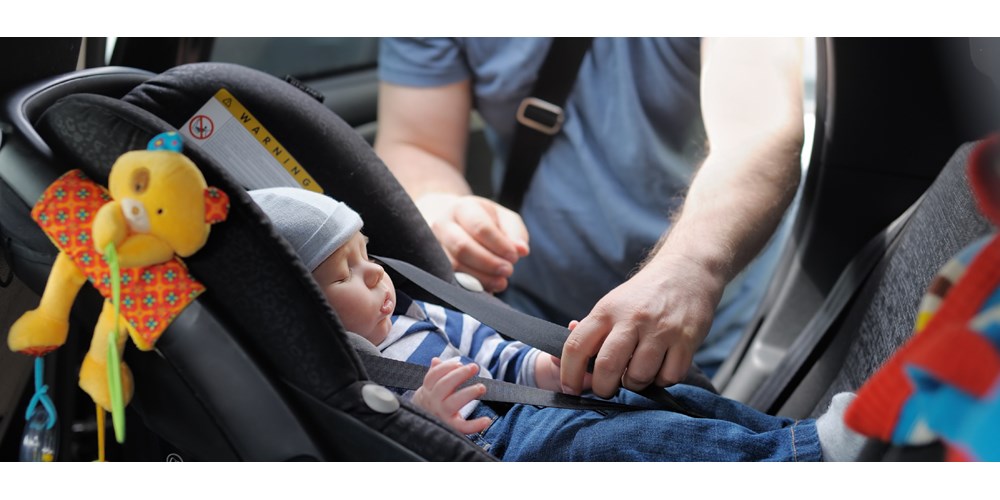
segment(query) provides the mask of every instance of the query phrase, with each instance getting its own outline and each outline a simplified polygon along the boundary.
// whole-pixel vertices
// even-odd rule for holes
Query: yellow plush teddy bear
[[[53,266],[38,308],[27,312],[11,326],[7,344],[13,351],[40,356],[62,345],[68,334],[70,308],[83,283],[89,280],[107,299],[100,314],[90,347],[80,370],[80,386],[100,406],[111,412],[107,369],[109,334],[119,324],[117,351],[120,356],[124,348],[126,330],[139,349],[150,350],[173,318],[205,288],[192,278],[177,256],[186,257],[196,252],[206,243],[212,224],[224,220],[228,212],[228,197],[216,188],[208,187],[204,178],[193,162],[181,153],[181,138],[174,131],[153,137],[145,151],[131,151],[120,156],[112,167],[108,182],[110,194],[77,170],[68,172],[50,186],[32,210],[32,215],[60,251]],[[121,272],[121,322],[117,321],[111,300],[112,280],[105,252],[109,244],[114,244]],[[123,401],[126,405],[132,396],[132,377],[123,361],[121,367]]]

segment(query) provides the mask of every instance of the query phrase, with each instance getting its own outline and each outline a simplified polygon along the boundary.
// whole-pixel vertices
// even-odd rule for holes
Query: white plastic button
[[[393,393],[384,387],[373,383],[364,386],[361,391],[364,402],[368,407],[374,411],[385,414],[389,414],[395,412],[400,406],[399,401]]]
[[[455,278],[459,285],[468,290],[476,292],[483,292],[484,288],[480,281],[472,275],[460,272],[455,272]]]

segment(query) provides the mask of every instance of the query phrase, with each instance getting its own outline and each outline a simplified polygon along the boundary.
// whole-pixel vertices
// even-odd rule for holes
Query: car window
[[[377,62],[378,48],[378,39],[357,37],[309,38],[233,38],[215,38],[209,57],[209,61],[235,63],[255,68],[279,77],[291,75],[299,79],[306,79],[333,75],[366,68],[374,68]]]

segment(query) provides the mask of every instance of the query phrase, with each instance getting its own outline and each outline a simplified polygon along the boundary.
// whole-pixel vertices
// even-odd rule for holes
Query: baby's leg
[[[741,403],[712,394],[694,387],[679,385],[670,388],[669,392],[691,409],[695,410],[704,415],[737,423],[759,432],[764,432],[794,424],[792,419],[775,417],[750,409]],[[845,425],[843,416],[846,409],[854,397],[853,393],[846,392],[835,395],[827,410],[815,423],[823,451],[824,461],[847,461],[856,460],[865,442],[864,437],[854,432]],[[636,404],[636,398],[645,399],[631,393],[623,399]]]
[[[490,452],[506,461],[740,461],[818,461],[822,457],[814,420],[796,421],[763,414],[743,405],[704,391],[688,394],[686,389],[678,392],[670,391],[697,411],[709,413],[717,418],[693,418],[667,411],[658,410],[609,413],[605,415],[595,412],[517,405],[488,429],[483,437],[491,444]]]
[[[740,402],[715,394],[694,386],[679,384],[666,389],[675,399],[687,408],[705,417],[732,422],[757,432],[765,432],[790,426],[794,424],[795,420],[783,417],[776,417],[756,410]],[[645,398],[629,391],[621,391],[615,400],[638,406],[649,406],[650,402]]]

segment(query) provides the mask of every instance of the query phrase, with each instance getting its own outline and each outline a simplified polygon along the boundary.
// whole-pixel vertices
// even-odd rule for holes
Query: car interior
[[[976,210],[963,170],[973,147],[1000,127],[1000,39],[960,38],[809,38],[815,69],[806,82],[813,118],[798,203],[783,251],[755,317],[711,383],[719,393],[770,414],[799,418],[819,416],[837,391],[855,390],[911,335],[919,301],[936,270],[960,249],[993,229]],[[179,129],[221,86],[237,95],[330,194],[356,207],[371,228],[371,253],[405,261],[445,281],[455,282],[449,263],[413,205],[370,148],[376,133],[378,38],[33,38],[0,40],[9,60],[0,76],[0,325],[4,338],[15,319],[38,302],[57,251],[29,216],[34,201],[60,174],[77,167],[102,183],[118,154],[141,147],[157,131]],[[153,352],[125,351],[136,380],[136,397],[125,413],[129,439],[107,448],[110,461],[327,460],[368,461],[491,460],[469,440],[406,403],[388,414],[370,409],[364,391],[373,374],[303,267],[249,199],[231,165],[195,148],[190,154],[211,185],[222,186],[231,198],[230,219],[216,230],[204,249],[184,261],[209,290],[174,321]],[[88,396],[77,388],[77,374],[102,298],[86,286],[74,305],[69,342],[46,357],[44,378],[60,416],[58,461],[88,461],[94,459],[99,424]],[[25,415],[34,393],[32,359],[0,348],[0,461],[18,459]],[[466,175],[475,192],[488,197],[491,157],[480,120],[472,117]],[[940,446],[909,449],[871,440],[861,458],[868,461],[942,460]],[[413,296],[427,296],[415,279],[393,278]],[[366,202],[374,192],[387,199],[383,205]]]

